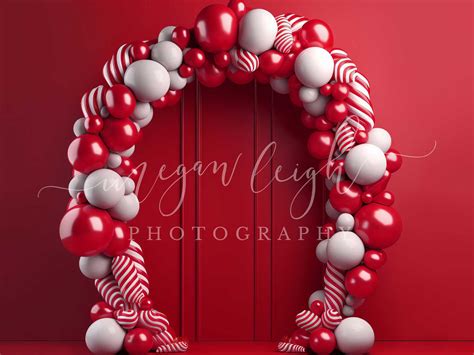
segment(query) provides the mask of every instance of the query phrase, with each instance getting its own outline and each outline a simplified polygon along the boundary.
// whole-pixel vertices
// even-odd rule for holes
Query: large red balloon
[[[103,301],[100,301],[93,305],[90,311],[90,317],[92,321],[93,322],[94,322],[99,319],[106,318],[113,318],[113,315],[114,309],[108,305],[108,304]]]
[[[365,298],[371,295],[375,291],[377,284],[378,277],[376,272],[372,270],[365,266],[358,266],[353,269],[347,272],[345,276],[345,286],[347,291],[352,295],[358,298]]]
[[[334,133],[330,131],[314,131],[310,136],[307,144],[308,150],[311,155],[317,159],[326,159],[329,157],[332,147],[334,143]]]
[[[338,211],[342,213],[348,213],[353,214],[361,208],[362,204],[362,189],[356,184],[348,180],[344,180],[334,185],[330,192],[329,197],[330,202],[333,207]]]
[[[227,51],[233,47],[237,40],[238,23],[236,15],[229,7],[219,4],[214,4],[206,7],[199,13],[196,19],[194,30],[195,39],[201,48],[208,52],[215,53],[221,51]]]
[[[82,173],[88,174],[90,172],[104,167],[108,159],[109,152],[105,144],[98,136],[90,134],[85,134],[76,138],[70,143],[67,154],[70,163],[74,169]]]
[[[79,205],[66,212],[61,221],[59,231],[61,240],[65,248],[74,255],[81,256],[89,256],[98,254],[104,251],[110,242],[114,231],[112,219],[108,212],[88,205]]]
[[[333,33],[329,26],[321,20],[317,19],[313,19],[305,23],[305,25],[301,28],[300,37],[303,47],[317,46],[328,50],[332,49],[334,41]]]
[[[336,339],[334,334],[331,330],[324,328],[318,328],[312,332],[310,336],[310,340],[309,344],[311,349],[318,354],[329,354],[336,349]]]
[[[103,253],[108,256],[112,257],[122,255],[128,248],[130,244],[130,229],[125,223],[120,221],[114,220],[114,232],[111,241],[106,248]]]
[[[259,56],[259,70],[268,75],[273,75],[279,70],[282,65],[284,61],[284,55],[276,50],[267,50]]]
[[[129,331],[126,335],[124,339],[124,347],[126,351],[130,354],[137,355],[147,354],[153,346],[153,337],[149,330],[141,328],[136,328]]]
[[[139,136],[138,130],[134,122],[127,118],[118,120],[116,119],[106,119],[101,134],[102,139],[109,149],[115,152],[121,152],[126,150],[130,148],[138,142]]]
[[[116,84],[108,89],[105,95],[105,105],[110,114],[114,117],[119,118],[127,118],[132,114],[134,109],[136,105],[136,101],[134,96],[130,89],[126,86],[121,84]]]
[[[207,87],[216,87],[221,85],[225,80],[226,76],[224,70],[220,69],[216,66],[210,61],[206,61],[206,63],[201,67],[196,69],[197,78],[201,84]]]
[[[402,221],[400,216],[394,208],[375,203],[371,203],[363,207],[356,213],[354,231],[369,248],[380,249],[386,248],[394,244],[400,237],[402,230]]]

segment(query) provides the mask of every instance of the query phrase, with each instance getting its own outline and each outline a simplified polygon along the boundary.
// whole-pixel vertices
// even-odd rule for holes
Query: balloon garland
[[[387,261],[384,249],[394,244],[400,236],[402,227],[401,218],[393,207],[394,195],[385,189],[392,174],[400,168],[402,161],[397,151],[391,148],[391,136],[384,129],[374,128],[375,118],[370,97],[370,84],[344,50],[333,48],[334,38],[331,30],[325,22],[288,13],[275,16],[263,9],[250,9],[242,0],[231,0],[228,5],[209,5],[198,14],[193,28],[169,26],[162,29],[157,39],[123,44],[104,66],[102,74],[107,84],[98,86],[82,95],[81,106],[84,117],[77,120],[73,128],[75,136],[68,149],[68,158],[75,172],[69,184],[70,202],[60,224],[60,237],[65,249],[80,257],[79,268],[83,275],[93,280],[103,300],[93,305],[90,314],[92,322],[85,335],[86,345],[92,353],[114,353],[124,350],[130,353],[163,352],[182,352],[187,350],[188,342],[176,336],[166,316],[154,308],[149,296],[149,282],[141,247],[130,236],[126,223],[134,218],[139,210],[139,201],[134,192],[138,174],[130,158],[144,128],[152,121],[153,111],[179,102],[182,89],[195,78],[204,86],[217,87],[227,79],[239,85],[253,81],[270,85],[277,93],[288,94],[293,104],[302,108],[301,123],[312,131],[308,141],[308,152],[320,161],[330,195],[325,208],[329,220],[324,227],[330,238],[319,243],[316,249],[316,257],[326,265],[323,290],[316,291],[309,297],[308,308],[297,314],[295,323],[298,329],[278,343],[279,352],[305,352],[308,348],[317,353],[329,353],[336,349],[348,353],[368,352],[374,343],[374,332],[367,321],[353,316],[356,310],[375,290],[378,278],[377,271]]]

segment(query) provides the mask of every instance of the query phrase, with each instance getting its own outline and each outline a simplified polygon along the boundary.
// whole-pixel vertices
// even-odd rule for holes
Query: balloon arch
[[[317,258],[326,265],[323,290],[316,291],[309,297],[308,308],[295,315],[297,330],[277,344],[280,352],[303,352],[310,348],[317,353],[329,353],[335,349],[348,353],[368,352],[374,342],[374,332],[367,321],[353,316],[356,310],[375,289],[377,282],[377,270],[387,261],[384,249],[395,243],[401,234],[401,218],[392,207],[394,195],[385,189],[391,175],[401,167],[401,157],[391,146],[391,137],[385,129],[375,128],[369,83],[344,50],[334,48],[332,31],[325,22],[289,13],[274,16],[264,9],[249,9],[242,0],[231,0],[227,6],[220,4],[207,6],[198,14],[193,28],[168,26],[161,30],[157,39],[123,44],[103,67],[103,75],[107,84],[97,86],[83,95],[81,105],[84,117],[74,123],[75,138],[68,147],[68,158],[75,172],[69,184],[70,202],[60,224],[60,237],[65,249],[80,257],[79,268],[85,276],[95,280],[95,285],[103,300],[92,306],[90,317],[93,321],[85,335],[86,345],[92,353],[115,353],[124,349],[130,353],[163,352],[182,352],[187,350],[188,342],[176,336],[165,315],[155,309],[149,297],[149,282],[141,248],[131,237],[126,223],[134,218],[139,210],[139,202],[134,192],[138,174],[130,158],[142,131],[153,119],[153,110],[176,104],[186,84],[194,80],[207,87],[217,87],[227,79],[237,84],[244,84],[255,80],[261,84],[269,84],[278,94],[288,94],[293,104],[301,108],[301,123],[312,131],[307,144],[309,153],[318,160],[330,191],[326,207],[329,222],[324,226],[330,238],[319,243],[316,249]]]

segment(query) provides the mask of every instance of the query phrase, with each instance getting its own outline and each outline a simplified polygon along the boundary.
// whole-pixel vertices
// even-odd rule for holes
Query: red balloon
[[[365,266],[358,266],[353,269],[347,272],[345,276],[345,281],[344,283],[347,291],[352,295],[359,298],[365,298],[371,295],[375,291],[377,284],[378,277],[376,272],[372,270]]]
[[[61,240],[65,248],[74,255],[81,256],[89,256],[98,254],[104,251],[112,239],[113,231],[113,222],[108,212],[88,205],[79,205],[66,212],[61,221],[59,231]]]
[[[235,14],[239,20],[248,12],[248,9],[244,1],[240,0],[230,0],[228,4],[228,6]]]
[[[194,34],[197,42],[201,48],[208,52],[215,53],[221,51],[227,51],[233,47],[237,40],[238,22],[236,15],[229,7],[219,4],[213,4],[215,5],[210,5],[201,10],[196,19],[194,30]]]
[[[172,106],[180,102],[182,95],[182,91],[180,90],[169,90],[165,96],[167,101],[167,105],[170,106]]]
[[[149,310],[153,308],[153,302],[148,296],[144,296],[141,300],[139,305],[140,309]]]
[[[93,134],[97,134],[102,130],[103,126],[103,121],[101,117],[97,115],[92,115],[90,116],[85,118],[84,122],[84,126],[87,132]]]
[[[90,134],[85,134],[78,137],[71,142],[68,148],[68,159],[73,168],[79,172],[87,174],[93,171],[104,167],[108,159],[109,152],[105,144],[98,136]]]
[[[116,119],[106,119],[104,123],[104,127],[101,133],[102,139],[109,149],[115,152],[121,152],[126,150],[130,148],[138,142],[139,136],[137,128],[134,122],[127,118],[118,120]]]
[[[291,335],[288,341],[289,343],[299,345],[305,347],[305,348],[309,346],[309,333],[306,331],[302,329],[296,329]]]
[[[148,352],[152,349],[153,345],[153,337],[149,330],[142,328],[136,328],[129,331],[126,335],[124,339],[124,348],[129,354],[138,355],[148,354]]]
[[[171,37],[172,42],[179,46],[182,50],[187,47],[189,43],[191,38],[190,31],[184,27],[180,26],[177,26],[173,31]]]
[[[307,128],[311,129],[315,129],[316,127],[316,122],[315,124],[316,118],[316,117],[303,110],[300,115],[300,119],[303,125]]]
[[[293,45],[291,51],[293,53],[298,54],[304,49],[302,44],[300,40],[296,39],[298,40],[294,40]]]
[[[121,84],[116,84],[111,87],[106,91],[105,98],[105,105],[108,111],[113,117],[120,118],[127,118],[132,114],[134,109],[136,105],[136,101],[134,96],[130,89],[126,86]]]
[[[223,69],[227,68],[231,63],[231,57],[229,52],[225,51],[220,51],[222,52],[215,53],[213,58],[215,64],[218,68]]]
[[[296,75],[291,75],[288,79],[288,87],[290,91],[298,91],[298,93],[302,85],[300,81],[298,79]]]
[[[327,159],[331,152],[332,147],[334,143],[334,133],[330,131],[315,131],[309,137],[307,145],[309,152],[314,158],[319,159]]]
[[[93,322],[94,322],[99,319],[106,318],[113,318],[113,315],[114,309],[108,305],[108,304],[103,301],[100,301],[93,305],[90,311],[90,317],[92,321]]]
[[[103,252],[106,256],[112,257],[122,255],[128,248],[130,244],[130,231],[128,226],[124,222],[113,220],[114,228],[113,236],[111,241]]]
[[[151,51],[149,46],[146,44],[142,42],[137,42],[133,43],[131,48],[130,51],[133,59],[136,61],[144,59],[148,59]]]
[[[203,66],[206,62],[206,58],[204,53],[201,49],[195,48],[188,50],[184,55],[183,59],[185,63],[189,66],[193,68],[199,68]]]
[[[293,73],[294,75],[294,65],[296,58],[296,54],[294,53],[289,53],[284,55],[284,59],[282,64],[275,74],[275,76],[285,78],[290,77]]]
[[[362,196],[362,200],[364,202],[362,203],[369,204],[373,202],[373,195],[369,192],[364,192]]]
[[[179,70],[178,71],[180,76],[184,78],[188,78],[192,76],[194,72],[193,68],[185,64],[182,64],[179,68]]]
[[[320,94],[324,96],[328,96],[331,95],[332,89],[332,84],[328,84],[330,83],[323,85],[320,89]]]
[[[225,82],[226,76],[225,71],[216,67],[211,61],[207,61],[202,67],[196,69],[197,78],[201,84],[207,87],[215,87],[219,86]]]
[[[289,96],[290,100],[294,106],[299,107],[303,107],[303,104],[300,98],[299,97],[298,91],[294,91],[294,90],[289,92]]]
[[[311,303],[310,308],[311,312],[319,316],[323,313],[324,309],[324,304],[323,302],[319,300],[316,300]]]
[[[310,336],[310,340],[309,344],[311,349],[318,354],[329,354],[336,349],[336,339],[334,334],[331,330],[324,328],[318,328],[312,332]]]
[[[332,100],[327,103],[325,110],[325,114],[327,119],[336,125],[342,121],[347,117],[348,113],[348,108],[344,101],[336,100]]]
[[[369,250],[365,252],[363,260],[365,265],[370,268],[374,270],[376,270],[382,267],[386,262],[387,258],[386,253],[382,250]]]
[[[250,83],[254,78],[254,73],[246,72],[236,68],[232,66],[229,66],[226,71],[226,77],[233,83],[241,85]]]
[[[378,194],[385,190],[390,180],[391,174],[387,169],[384,174],[381,179],[380,179],[374,183],[368,185],[364,185],[363,189],[364,189],[365,192],[369,192],[373,196],[374,196]]]
[[[367,142],[368,140],[368,135],[366,131],[358,130],[355,135],[355,138],[354,138],[357,144],[362,144]]]
[[[279,70],[282,65],[284,60],[284,55],[279,52],[275,50],[267,50],[259,56],[259,70],[268,75],[273,75]]]
[[[328,121],[324,115],[320,115],[315,118],[315,128],[321,131],[326,131],[330,130],[335,126],[329,121]]]
[[[310,20],[301,28],[300,37],[302,44],[305,47],[315,46],[324,48],[324,49],[328,50],[332,49],[334,41],[333,33],[328,25],[324,21],[317,19],[313,19],[315,20]]]
[[[137,183],[140,176],[138,171],[135,167],[131,159],[124,157],[122,157],[122,161],[119,167],[112,169],[120,175],[130,177],[136,183]]]
[[[348,97],[349,93],[349,87],[347,84],[341,83],[336,83],[332,86],[331,93],[334,99],[339,100],[344,100]]]
[[[360,186],[348,180],[344,180],[339,182],[333,186],[330,192],[329,197],[330,202],[333,207],[338,211],[342,213],[348,213],[353,214],[361,208],[362,204],[362,190]]]
[[[366,246],[376,249],[381,249],[386,248],[394,244],[400,237],[402,230],[402,223],[401,218],[397,211],[393,208],[375,203],[371,203],[363,207],[356,213],[354,231],[362,240]]]
[[[387,162],[387,170],[393,173],[399,170],[402,164],[402,157],[398,151],[392,148],[390,148],[385,154]]]
[[[383,191],[385,192],[380,193],[374,197],[372,202],[373,202],[387,206],[390,206],[394,204],[395,200],[395,198],[392,192],[387,191]]]

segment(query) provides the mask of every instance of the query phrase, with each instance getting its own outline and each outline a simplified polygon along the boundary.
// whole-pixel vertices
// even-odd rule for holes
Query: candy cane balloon
[[[292,33],[292,28],[291,24],[283,13],[282,15],[275,17],[277,24],[277,34],[274,45],[277,50],[282,53],[289,53],[293,47],[294,41]]]
[[[184,341],[179,341],[179,342],[163,345],[157,347],[156,352],[158,353],[177,352],[185,352],[188,348],[188,343]]]
[[[112,274],[111,274],[106,277],[101,279],[95,279],[95,285],[99,293],[107,304],[111,306],[112,308],[116,309],[125,307],[126,303],[124,298],[120,290],[120,288],[117,282]]]
[[[326,269],[324,277],[325,306],[326,310],[333,309],[340,313],[343,306],[345,298],[344,275],[341,271],[336,268],[329,262],[326,265]]]
[[[305,348],[303,346],[286,342],[279,342],[277,348],[278,351],[280,352],[299,353],[303,353],[305,352]]]
[[[105,106],[105,100],[106,88],[102,85],[100,85],[87,92],[82,96],[81,103],[81,107],[84,117],[89,117],[93,115],[96,115],[104,117],[108,117],[108,112]]]
[[[104,78],[109,85],[110,86],[123,83],[123,79],[125,72],[126,68],[132,63],[132,58],[130,52],[132,45],[130,44],[123,44],[111,58],[110,60],[106,62],[103,68],[103,74]]]
[[[132,261],[133,261],[138,274],[138,277],[140,281],[142,286],[143,291],[147,296],[149,293],[149,284],[148,275],[146,270],[145,265],[142,248],[136,241],[132,240],[128,249],[124,254],[125,255],[129,256]]]

